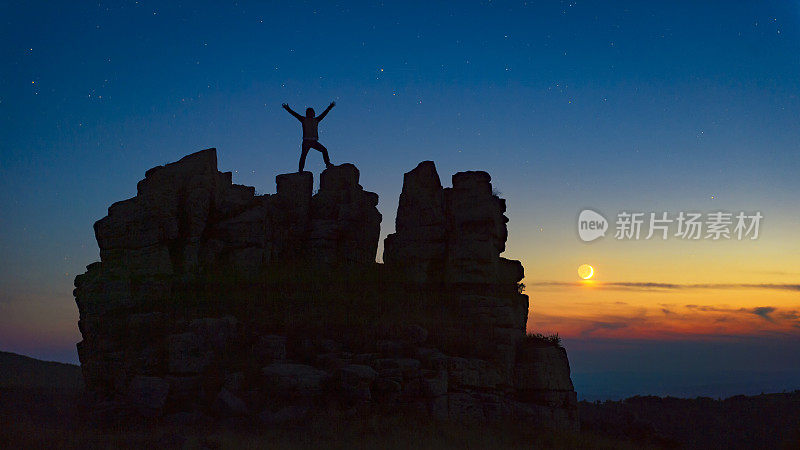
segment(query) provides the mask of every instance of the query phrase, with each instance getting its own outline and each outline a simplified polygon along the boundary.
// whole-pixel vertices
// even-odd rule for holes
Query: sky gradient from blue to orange
[[[507,202],[510,234],[505,256],[523,261],[531,303],[530,330],[559,332],[568,348],[579,392],[588,372],[692,372],[702,366],[706,377],[755,367],[766,372],[800,374],[800,291],[798,285],[800,161],[800,7],[794,2],[521,2],[294,2],[279,6],[247,2],[196,2],[167,6],[147,1],[43,5],[8,1],[0,5],[0,252],[0,348],[49,359],[76,362],[77,312],[71,293],[74,276],[99,257],[91,226],[113,202],[132,196],[146,169],[203,148],[218,147],[220,170],[233,170],[235,183],[252,185],[261,193],[274,192],[274,176],[296,168],[300,130],[279,105],[322,108],[334,99],[338,105],[321,126],[321,138],[335,163],[353,162],[361,169],[361,185],[379,194],[383,236],[391,232],[404,173],[423,160],[434,160],[445,185],[457,170],[486,170]],[[612,219],[619,211],[666,212],[760,211],[764,215],[758,241],[617,241],[611,235],[587,245],[576,234],[577,213],[588,206]],[[595,266],[594,284],[579,283],[576,270],[583,262]],[[749,375],[739,386],[758,391],[768,385],[764,377]],[[323,162],[312,152],[307,167],[319,174]],[[662,355],[639,367],[643,354]]]

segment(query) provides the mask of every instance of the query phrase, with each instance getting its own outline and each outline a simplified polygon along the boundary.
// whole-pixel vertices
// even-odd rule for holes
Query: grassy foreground
[[[316,416],[303,423],[279,428],[260,427],[235,423],[185,426],[133,419],[121,425],[101,427],[91,424],[82,410],[79,393],[60,390],[22,389],[2,389],[0,395],[0,447],[34,449],[136,449],[141,448],[242,449],[316,449],[320,448],[365,449],[454,448],[459,449],[602,448],[643,448],[640,446],[587,433],[567,434],[555,431],[530,429],[515,423],[471,424],[438,423],[413,414],[386,416]]]
[[[95,448],[133,449],[138,448],[174,448],[197,449],[207,448],[238,449],[257,449],[270,448],[281,449],[356,448],[407,449],[411,448],[504,449],[556,448],[560,449],[585,448],[615,449],[643,447],[583,433],[570,435],[548,430],[524,430],[514,426],[438,424],[412,419],[395,417],[348,421],[316,419],[307,424],[283,429],[248,430],[242,429],[190,429],[160,425],[134,425],[101,429],[87,426],[69,427],[43,426],[30,422],[15,422],[0,432],[0,441],[5,442],[6,448],[72,448],[76,449]]]

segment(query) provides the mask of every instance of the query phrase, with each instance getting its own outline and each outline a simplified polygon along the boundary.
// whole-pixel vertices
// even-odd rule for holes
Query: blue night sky
[[[510,238],[506,256],[524,261],[527,281],[573,281],[575,268],[588,257],[610,281],[797,283],[798,270],[790,264],[800,248],[796,192],[800,191],[800,5],[791,1],[470,2],[287,2],[283,5],[254,2],[0,2],[0,349],[47,359],[76,362],[77,310],[71,293],[73,278],[100,257],[91,225],[116,201],[131,197],[147,169],[208,147],[217,147],[220,171],[234,171],[234,182],[254,186],[259,193],[274,193],[274,175],[296,170],[300,139],[299,124],[279,107],[284,101],[300,112],[310,105],[319,112],[333,99],[338,104],[320,126],[320,141],[329,148],[334,163],[351,162],[360,168],[362,186],[379,194],[383,236],[392,231],[403,174],[422,160],[435,160],[444,185],[457,170],[486,170],[508,204]],[[800,348],[800,332],[744,327],[722,345],[711,336],[643,339],[637,334],[597,337],[587,332],[562,332],[576,375],[576,389],[619,390],[621,386],[588,386],[581,374],[603,371],[635,372],[640,369],[624,362],[641,354],[658,354],[646,371],[657,372],[667,367],[694,368],[684,351],[721,355],[717,369],[744,370],[751,363],[734,355],[760,353],[760,349]],[[573,227],[578,210],[589,205],[602,211],[759,210],[765,217],[763,241],[695,246],[699,265],[677,263],[685,248],[679,241],[661,246],[607,241],[591,246],[577,241]],[[549,317],[573,318],[572,293],[529,292],[533,304],[540,300]],[[800,368],[777,349],[760,364],[776,377]],[[753,299],[752,306],[772,305],[789,318],[800,301],[795,297]],[[697,266],[722,258],[753,263],[698,273]],[[318,174],[324,167],[319,153],[311,150],[306,168]],[[747,379],[740,390],[772,388]],[[569,330],[554,318],[546,327]],[[709,304],[725,303],[707,296]]]

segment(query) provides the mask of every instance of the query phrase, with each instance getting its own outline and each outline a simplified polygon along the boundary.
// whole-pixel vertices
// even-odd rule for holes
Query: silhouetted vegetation
[[[528,333],[525,338],[529,342],[534,343],[538,343],[546,345],[561,346],[561,339],[557,333],[544,334],[542,333]]]
[[[790,393],[765,394],[754,396],[740,395],[720,400],[704,397],[685,399],[669,397],[637,396],[620,401],[590,402],[580,402],[579,409],[582,430],[615,439],[629,439],[666,447],[696,448],[700,449],[715,448],[800,448],[800,390]]]

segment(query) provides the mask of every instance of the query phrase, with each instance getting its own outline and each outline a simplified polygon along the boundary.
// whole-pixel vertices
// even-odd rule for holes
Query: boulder
[[[187,439],[186,437],[180,434],[174,433],[163,433],[158,439],[156,443],[157,447],[161,449],[170,450],[179,450],[183,449]]]
[[[354,188],[359,185],[359,179],[360,175],[359,170],[352,164],[346,163],[338,166],[334,165],[325,169],[322,173],[320,179],[320,191],[328,191],[335,192]]]
[[[290,405],[274,411],[267,409],[263,411],[259,415],[259,419],[264,425],[271,426],[282,426],[299,423],[305,420],[308,416],[310,412],[310,408],[306,405]]]
[[[168,336],[167,340],[168,344],[168,365],[170,373],[177,374],[190,374],[202,372],[211,362],[213,357],[212,351],[202,337],[194,333],[189,332],[180,334]]]
[[[173,404],[189,408],[198,402],[201,388],[201,377],[198,375],[188,375],[184,376],[170,375],[164,378],[169,382],[169,394],[168,401]]]
[[[322,384],[329,376],[326,372],[307,365],[291,363],[272,363],[262,369],[262,374],[264,378],[264,382],[268,390],[280,395],[287,395],[308,396],[320,393],[322,389]]]
[[[370,384],[377,376],[377,372],[369,366],[356,364],[350,364],[337,370],[336,374],[336,378],[346,384],[350,385],[362,383]]]
[[[131,381],[128,390],[128,397],[133,405],[140,414],[147,416],[161,416],[169,392],[170,382],[158,377],[136,376]]]
[[[394,379],[390,377],[379,376],[372,385],[371,390],[371,398],[379,404],[390,404],[396,402],[398,399],[403,387],[400,380]]]
[[[266,362],[270,362],[273,360],[284,360],[286,357],[286,337],[274,335],[267,335],[259,337],[257,342],[254,347],[253,351],[260,361]]]
[[[191,321],[189,327],[192,331],[203,343],[208,348],[216,352],[222,352],[230,341],[235,335],[238,322],[236,318],[231,316],[227,316],[222,318],[207,318],[195,319]]]
[[[371,399],[371,385],[378,375],[376,371],[370,367],[363,365],[351,364],[340,368],[335,371],[333,377],[337,388],[347,399],[367,401]]]
[[[433,274],[431,272],[442,268],[446,257],[446,241],[444,196],[441,183],[433,161],[426,161],[421,163],[413,170],[404,175],[403,187],[398,207],[395,227],[396,232],[388,236],[384,243],[384,262],[390,266],[402,267],[411,281],[422,283],[428,282]]]
[[[520,343],[514,374],[514,386],[520,399],[529,402],[550,405],[562,405],[569,406],[574,402],[575,394],[573,385],[570,378],[570,369],[565,349],[559,346],[538,343],[527,340]]]
[[[244,379],[245,377],[243,372],[233,372],[225,375],[224,381],[223,388],[224,389],[231,393],[239,393],[243,388],[245,381]]]
[[[405,340],[409,343],[413,345],[421,345],[427,340],[428,336],[428,331],[424,328],[417,325],[410,325],[405,327],[403,331],[403,336]]]
[[[420,383],[421,394],[426,397],[434,398],[445,394],[448,390],[448,376],[446,370],[438,370],[436,371],[427,371],[423,372]]]
[[[313,173],[306,171],[302,172],[276,175],[277,194],[283,201],[301,207],[308,207],[311,197],[313,189]]]
[[[382,373],[386,373],[386,371],[392,371],[401,377],[406,380],[415,379],[419,376],[421,364],[419,360],[411,358],[382,358],[373,361],[373,366]]]
[[[466,423],[472,423],[484,421],[485,418],[482,405],[476,397],[469,393],[452,392],[438,397],[430,401],[430,410],[433,417],[439,420],[445,420]]]
[[[310,257],[318,262],[325,263],[371,264],[375,262],[380,229],[381,215],[377,209],[378,198],[376,194],[364,191],[359,184],[359,171],[354,165],[348,163],[337,166],[331,166],[322,172],[320,180],[320,190],[313,196],[311,210],[309,244]]]
[[[222,416],[229,417],[234,417],[247,415],[248,409],[244,401],[237,397],[225,388],[223,388],[217,396],[216,403],[217,410]]]

